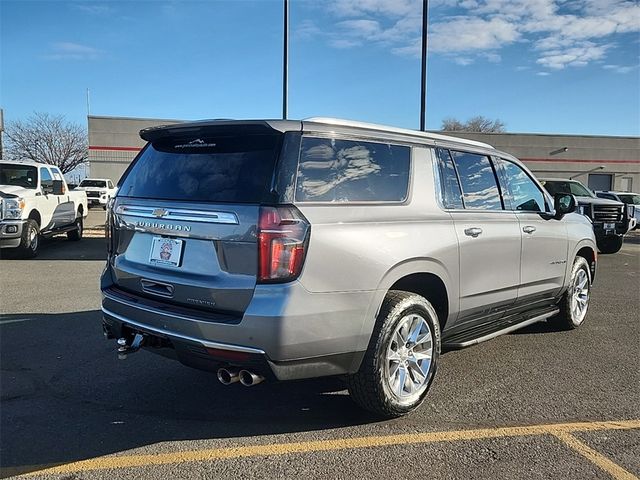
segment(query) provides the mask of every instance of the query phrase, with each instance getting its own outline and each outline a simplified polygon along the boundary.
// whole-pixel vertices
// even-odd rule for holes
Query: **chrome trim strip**
[[[204,347],[248,353],[265,355],[264,351],[259,349],[248,347],[208,341],[173,332],[139,323],[122,316],[114,313],[103,307],[101,309],[104,315],[106,315],[114,318],[123,323],[137,327],[144,330],[164,335],[169,337],[173,337],[202,344]]]
[[[126,215],[135,217],[150,218],[157,220],[170,220],[196,222],[226,224],[236,225],[240,223],[235,213],[216,211],[163,208],[148,207],[131,205],[119,205],[115,213],[121,215]],[[154,215],[153,211],[158,211],[162,209],[165,213],[162,215]]]
[[[506,328],[469,341],[453,343],[447,343],[445,340],[445,345],[452,347],[463,348],[481,343],[482,342],[490,340],[497,337],[520,329],[532,324],[546,319],[558,313],[559,309],[537,316],[523,322],[510,326]]]

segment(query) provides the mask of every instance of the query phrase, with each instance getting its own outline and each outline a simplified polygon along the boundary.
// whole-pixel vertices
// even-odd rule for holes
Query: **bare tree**
[[[482,116],[475,116],[463,123],[453,118],[446,118],[443,120],[441,129],[444,131],[460,131],[471,132],[494,133],[503,133],[506,131],[504,123],[500,119],[491,120]]]
[[[70,172],[79,165],[86,163],[88,156],[87,135],[85,130],[79,125],[67,121],[63,115],[52,115],[36,112],[25,121],[15,121],[8,124],[5,132],[8,140],[7,152],[10,158],[17,159],[26,159],[58,166],[63,174]]]

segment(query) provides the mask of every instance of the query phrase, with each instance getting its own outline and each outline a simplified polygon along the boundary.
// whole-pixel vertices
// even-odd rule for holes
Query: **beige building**
[[[498,149],[512,154],[522,160],[538,177],[575,178],[595,190],[640,191],[640,137],[628,137],[508,133],[501,134],[456,133],[449,134],[489,143]],[[144,144],[138,133],[141,129],[157,125],[178,123],[178,120],[146,119],[115,117],[88,116],[90,176],[98,178],[110,178],[116,182]]]

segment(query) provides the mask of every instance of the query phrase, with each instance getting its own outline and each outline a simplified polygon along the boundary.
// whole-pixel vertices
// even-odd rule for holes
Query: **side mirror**
[[[574,212],[576,209],[577,203],[574,195],[570,194],[560,193],[554,194],[554,200],[555,218],[560,219],[566,214]]]
[[[53,194],[56,195],[61,195],[65,193],[64,190],[64,182],[61,180],[53,180]]]

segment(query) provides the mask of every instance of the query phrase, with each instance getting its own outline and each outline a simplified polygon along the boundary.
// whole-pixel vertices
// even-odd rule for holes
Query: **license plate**
[[[603,228],[606,230],[611,230],[615,229],[615,223],[604,223],[604,224]]]
[[[159,265],[175,267],[179,267],[180,264],[184,240],[172,239],[161,237],[153,237],[151,250],[149,260],[150,263]]]

